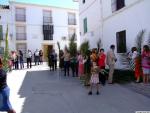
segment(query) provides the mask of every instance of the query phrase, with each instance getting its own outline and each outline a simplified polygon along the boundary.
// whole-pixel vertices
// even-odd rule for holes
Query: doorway
[[[43,58],[44,56],[43,60],[47,62],[48,60],[48,54],[49,50],[51,53],[53,49],[53,45],[43,45]]]

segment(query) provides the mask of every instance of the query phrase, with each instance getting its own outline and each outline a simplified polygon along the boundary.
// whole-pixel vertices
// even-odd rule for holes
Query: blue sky
[[[14,1],[27,3],[31,3],[45,5],[56,6],[60,7],[71,8],[78,9],[78,3],[74,2],[72,1],[74,0],[12,0]],[[8,1],[10,0],[0,0],[0,4],[8,4]]]

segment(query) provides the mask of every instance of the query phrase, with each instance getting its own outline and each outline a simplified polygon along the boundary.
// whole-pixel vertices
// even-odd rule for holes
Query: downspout
[[[101,32],[101,36],[100,37],[102,41],[103,38],[103,4],[102,0],[100,0],[100,22]]]

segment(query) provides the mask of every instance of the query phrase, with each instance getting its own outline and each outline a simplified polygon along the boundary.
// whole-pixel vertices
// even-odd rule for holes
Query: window
[[[83,5],[85,2],[85,0],[82,0]]]
[[[48,25],[52,24],[52,13],[53,12],[49,11],[44,10],[43,13],[43,23],[44,25]]]
[[[83,21],[84,33],[87,33],[88,30],[87,25],[87,19],[86,17]]]
[[[1,24],[0,27],[0,40],[3,40],[3,29],[1,28],[3,28]]]
[[[117,53],[126,53],[126,31],[125,30],[123,31],[117,32],[116,35],[117,49]]]
[[[76,17],[75,13],[68,13],[68,25],[76,25]]]
[[[68,37],[70,38],[74,35],[76,34],[76,29],[74,28],[69,28],[68,31]],[[75,40],[77,40],[76,38]]]
[[[25,8],[16,8],[16,21],[18,21],[25,22],[26,20],[26,13]]]
[[[111,2],[112,12],[114,12],[124,7],[125,5],[125,0],[112,0]]]
[[[25,26],[16,26],[16,39],[19,40],[26,40],[26,30]]]

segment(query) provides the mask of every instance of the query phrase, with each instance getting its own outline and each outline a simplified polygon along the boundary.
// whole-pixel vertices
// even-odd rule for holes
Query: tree
[[[77,34],[73,34],[71,38],[70,37],[69,50],[71,57],[75,57],[77,53],[77,45],[75,41],[76,35]]]

